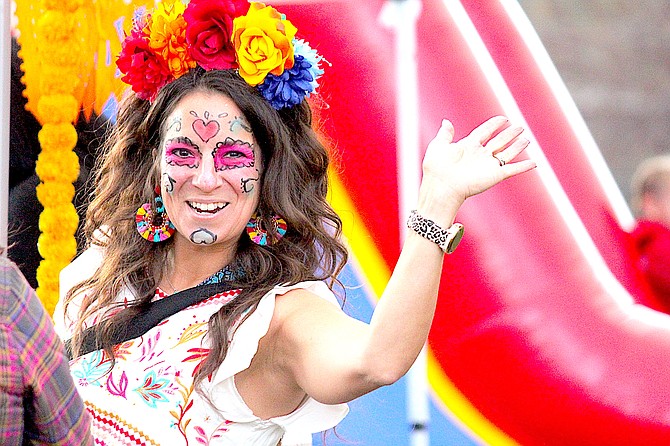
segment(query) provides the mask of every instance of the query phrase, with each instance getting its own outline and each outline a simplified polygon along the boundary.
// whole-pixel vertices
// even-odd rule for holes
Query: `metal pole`
[[[9,169],[9,141],[10,109],[11,43],[11,2],[7,0],[3,0],[0,12],[0,59],[2,62],[0,72],[0,247],[6,247],[8,240],[7,232],[8,224]],[[6,248],[3,253],[6,256]]]
[[[381,16],[382,23],[395,31],[396,100],[397,152],[399,213],[401,244],[405,240],[407,233],[405,222],[416,202],[420,185],[421,163],[419,145],[420,138],[419,125],[419,97],[416,52],[416,27],[422,5],[420,0],[389,0],[384,6]],[[426,348],[425,346],[407,375],[407,420],[410,430],[410,446],[429,446],[429,433],[428,426],[430,419],[428,389]]]

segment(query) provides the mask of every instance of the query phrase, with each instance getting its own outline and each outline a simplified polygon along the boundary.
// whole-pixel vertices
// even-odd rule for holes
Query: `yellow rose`
[[[293,67],[294,59],[293,46],[292,42],[297,31],[296,27],[273,8],[257,2],[252,2],[248,14],[234,19],[232,38],[239,65],[239,73],[250,85],[255,86],[263,82],[268,73],[280,75],[287,69]]]

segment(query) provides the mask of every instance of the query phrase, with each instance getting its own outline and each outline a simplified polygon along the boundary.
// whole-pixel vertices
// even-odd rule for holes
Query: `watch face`
[[[456,223],[450,229],[450,238],[448,242],[446,251],[449,255],[456,249],[460,242],[463,236],[464,232],[464,225]],[[454,226],[458,226],[455,229]],[[451,231],[456,230],[453,232]]]

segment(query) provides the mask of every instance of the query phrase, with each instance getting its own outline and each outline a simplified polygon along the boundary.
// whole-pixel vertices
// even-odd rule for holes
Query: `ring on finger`
[[[498,162],[501,167],[505,165],[506,163],[507,162],[495,154],[492,154],[492,155]]]

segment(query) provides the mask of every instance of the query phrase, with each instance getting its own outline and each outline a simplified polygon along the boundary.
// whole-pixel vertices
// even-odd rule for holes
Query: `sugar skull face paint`
[[[202,244],[207,245],[212,244],[216,242],[217,238],[216,234],[213,233],[204,228],[199,228],[190,235],[190,239],[193,243],[198,244]]]
[[[162,177],[163,179],[163,190],[168,194],[172,194],[174,190],[174,186],[176,181],[166,173],[163,173]]]
[[[262,162],[255,138],[238,106],[227,96],[215,92],[198,91],[189,94],[180,100],[166,120],[162,140],[161,174],[165,208],[177,230],[174,238],[175,242],[201,246],[227,244],[233,250],[249,219],[258,205],[258,184],[262,170]]]
[[[248,167],[254,167],[255,163],[255,157],[253,149],[251,145],[245,141],[237,140],[229,137],[223,142],[217,143],[216,148],[213,153],[215,167],[217,171],[229,169]]]
[[[167,164],[175,166],[185,166],[191,168],[198,168],[202,157],[199,147],[192,142],[188,137],[178,136],[167,141],[165,145],[165,159]]]

